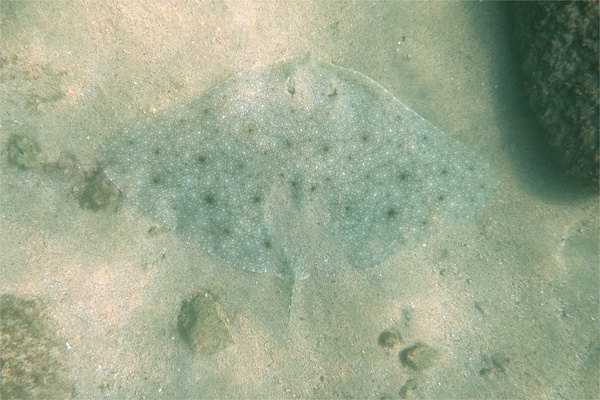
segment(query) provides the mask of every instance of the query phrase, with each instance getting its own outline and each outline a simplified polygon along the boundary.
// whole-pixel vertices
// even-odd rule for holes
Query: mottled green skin
[[[153,217],[202,244],[205,250],[231,265],[256,272],[283,271],[285,276],[304,275],[301,269],[328,268],[343,260],[358,269],[372,268],[383,262],[400,246],[412,244],[433,232],[439,224],[469,216],[489,198],[494,181],[482,166],[457,143],[400,102],[381,86],[362,74],[308,57],[304,57],[238,73],[190,103],[178,106],[141,121],[112,138],[102,150],[99,160],[108,177],[128,197]]]

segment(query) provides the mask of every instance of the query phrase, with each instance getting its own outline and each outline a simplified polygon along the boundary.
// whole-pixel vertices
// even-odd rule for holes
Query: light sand
[[[330,274],[317,270],[295,284],[288,326],[284,325],[287,298],[273,276],[253,274],[214,261],[199,248],[166,228],[151,236],[147,231],[157,223],[123,200],[116,211],[91,212],[78,207],[75,176],[46,173],[40,168],[25,172],[8,165],[4,148],[1,154],[1,292],[42,298],[68,347],[67,363],[75,397],[250,398],[398,398],[411,378],[416,385],[407,397],[598,397],[598,197],[569,182],[551,163],[524,101],[511,47],[508,17],[504,4],[463,2],[315,2],[155,1],[81,2],[2,2],[2,145],[9,134],[25,133],[39,141],[45,161],[53,162],[66,150],[76,156],[82,168],[93,168],[97,148],[121,127],[149,114],[186,102],[239,70],[310,52],[323,59],[359,71],[379,82],[398,98],[491,165],[501,188],[496,199],[472,219],[447,228],[415,247],[401,249],[382,266],[365,274],[332,257]],[[213,356],[193,357],[177,336],[176,321],[181,301],[202,288],[218,296],[235,344]],[[398,351],[419,341],[435,348],[439,355],[430,368],[416,372],[399,363]],[[379,332],[392,328],[400,331],[403,341],[391,350],[376,345]],[[503,373],[497,365],[500,356],[511,360]]]

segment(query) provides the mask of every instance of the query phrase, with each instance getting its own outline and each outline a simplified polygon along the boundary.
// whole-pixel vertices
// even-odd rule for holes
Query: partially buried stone
[[[207,291],[202,291],[191,298],[191,300],[183,300],[179,314],[177,328],[180,336],[193,352],[200,355],[208,355],[216,353],[224,349],[234,342],[226,326],[224,314],[214,296]]]
[[[432,366],[439,355],[437,349],[422,343],[416,343],[402,350],[399,354],[400,363],[414,370],[421,370],[426,369]]]
[[[92,171],[85,174],[85,185],[79,197],[79,204],[81,208],[93,211],[98,211],[106,209],[108,206],[115,202],[119,195],[119,191],[107,178],[101,169],[97,168]]]
[[[11,164],[24,170],[28,170],[40,165],[41,162],[39,156],[41,152],[41,148],[35,140],[23,135],[13,135],[8,139],[7,146],[8,160]]]
[[[490,356],[484,357],[484,361],[487,366],[479,370],[480,375],[486,378],[495,373],[506,373],[508,367],[510,363],[510,359],[505,355],[501,353],[495,353]]]
[[[382,331],[378,337],[377,341],[379,346],[390,349],[394,347],[401,341],[401,337],[399,333],[395,331],[386,329],[386,330]]]
[[[418,388],[418,384],[416,380],[414,379],[408,379],[405,383],[401,388],[399,392],[399,396],[401,399],[412,398],[414,393],[417,389]]]

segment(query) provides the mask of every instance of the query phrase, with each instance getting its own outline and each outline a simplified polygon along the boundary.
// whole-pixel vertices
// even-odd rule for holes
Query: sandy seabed
[[[133,1],[97,2],[93,1],[1,2],[1,210],[0,292],[39,299],[64,348],[63,361],[73,398],[533,398],[594,398],[599,396],[598,196],[568,179],[554,166],[524,98],[511,38],[510,14],[505,3],[364,1],[358,2]],[[163,227],[125,199],[99,212],[81,207],[79,200],[84,171],[93,171],[98,148],[121,128],[147,116],[193,99],[237,71],[308,53],[367,75],[490,165],[498,181],[498,195],[471,219],[445,226],[418,245],[401,249],[383,265],[365,273],[332,258],[332,272],[296,281],[288,317],[288,297],[274,275],[249,273],[214,260],[196,244]],[[217,300],[234,343],[213,355],[193,354],[177,334],[177,317],[182,301],[201,290],[209,290]],[[40,144],[39,165],[24,171],[8,162],[6,144],[13,135],[27,135]],[[418,343],[433,351],[422,351],[417,368],[401,361],[400,352]],[[398,339],[388,346],[378,345],[378,337],[385,329],[397,333]]]

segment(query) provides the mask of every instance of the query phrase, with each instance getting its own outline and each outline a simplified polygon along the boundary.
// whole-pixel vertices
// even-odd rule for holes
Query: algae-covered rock
[[[398,345],[402,340],[400,333],[395,330],[390,330],[386,329],[380,333],[377,339],[378,345],[384,348],[391,349]]]
[[[516,25],[516,38],[520,46],[523,70],[525,77],[530,101],[550,141],[569,173],[589,182],[599,182],[599,109],[600,105],[599,96],[599,1],[540,1],[538,2],[514,2],[513,7]]]
[[[25,170],[31,169],[41,164],[40,158],[41,148],[39,144],[33,139],[27,136],[21,135],[13,135],[9,137],[6,145],[7,151],[7,157],[10,164]]]
[[[81,208],[93,211],[99,211],[107,208],[116,201],[119,195],[119,191],[107,178],[100,168],[97,168],[85,174],[85,185],[79,196],[79,204]]]
[[[224,349],[234,342],[228,330],[226,323],[226,318],[219,304],[214,296],[206,291],[202,291],[188,300],[183,300],[178,317],[177,329],[180,336],[193,352],[200,355],[208,355],[216,353]]]

